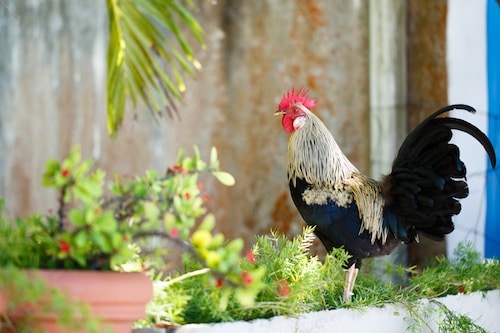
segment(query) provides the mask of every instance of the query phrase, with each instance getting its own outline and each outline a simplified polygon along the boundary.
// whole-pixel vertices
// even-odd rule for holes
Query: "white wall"
[[[486,132],[488,124],[487,113],[486,30],[486,0],[448,0],[447,36],[448,92],[449,104],[455,104],[460,103],[472,105],[478,112],[474,115],[470,115],[465,112],[454,111],[452,115],[467,120]],[[486,167],[486,155],[480,144],[469,136],[462,133],[456,133],[454,141],[460,148],[461,156],[467,167],[470,196],[462,201],[462,211],[454,220],[456,229],[447,239],[448,254],[451,254],[453,250],[460,241],[467,240],[474,243],[478,251],[484,254],[484,236],[486,201],[485,173]]]

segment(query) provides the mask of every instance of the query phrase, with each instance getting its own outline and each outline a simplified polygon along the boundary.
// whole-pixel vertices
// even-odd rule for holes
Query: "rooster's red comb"
[[[302,88],[297,92],[295,92],[295,88],[293,86],[292,89],[285,93],[278,107],[279,110],[286,110],[289,106],[299,102],[303,104],[307,108],[310,110],[316,106],[316,100],[307,98],[309,91]]]

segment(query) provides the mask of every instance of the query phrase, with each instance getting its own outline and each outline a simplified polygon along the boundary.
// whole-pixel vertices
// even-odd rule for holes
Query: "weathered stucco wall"
[[[408,131],[412,129],[427,116],[447,104],[448,100],[447,92],[448,86],[447,74],[446,53],[447,0],[429,1],[407,0],[407,118]],[[430,258],[446,254],[446,243],[432,241],[422,236],[419,243],[414,243],[409,246],[409,263],[420,265]]]
[[[129,112],[116,141],[107,137],[105,125],[105,69],[107,34],[107,15],[104,1],[6,0],[0,6],[0,153],[0,196],[5,198],[6,210],[15,215],[25,215],[34,210],[44,211],[55,206],[55,193],[42,189],[41,176],[47,159],[63,157],[74,144],[80,144],[84,155],[96,158],[97,164],[111,174],[115,172],[135,174],[150,168],[161,170],[174,161],[178,148],[197,144],[206,157],[212,144],[219,149],[222,168],[234,174],[238,184],[231,189],[209,182],[214,199],[210,205],[218,217],[222,230],[234,237],[244,235],[251,241],[255,233],[267,233],[272,226],[294,234],[301,228],[301,221],[289,198],[285,170],[287,135],[282,131],[279,120],[272,115],[283,93],[293,85],[308,87],[318,102],[317,113],[322,117],[350,158],[363,170],[368,171],[369,156],[368,123],[368,2],[336,0],[276,1],[201,1],[197,14],[206,32],[207,49],[197,52],[203,68],[194,79],[187,82],[188,91],[178,119],[163,118],[157,123],[144,111]]]
[[[223,165],[236,175],[237,183],[234,188],[221,190],[215,205],[227,207],[220,212],[220,217],[225,221],[224,230],[231,233],[267,233],[272,226],[294,234],[301,228],[302,223],[289,197],[285,171],[286,151],[288,136],[281,128],[280,119],[273,115],[282,94],[293,85],[309,87],[318,104],[317,112],[332,130],[349,156],[355,160],[361,168],[367,169],[369,144],[366,134],[368,130],[368,48],[367,7],[350,2],[314,1],[261,1],[243,2],[227,1],[222,7],[221,26],[221,79],[224,83],[226,104],[222,107],[220,121],[212,135],[214,144],[220,148]],[[201,77],[196,85],[204,85],[191,91],[206,89]]]
[[[103,165],[104,136],[105,78],[106,16],[104,7],[76,2],[52,1],[5,1],[0,7],[0,22],[2,33],[0,37],[0,79],[1,161],[1,196],[5,198],[6,209],[14,214],[26,215],[28,211],[48,209],[54,202],[54,193],[41,191],[41,177],[46,159],[64,155],[74,143],[80,143],[87,157],[91,152]]]

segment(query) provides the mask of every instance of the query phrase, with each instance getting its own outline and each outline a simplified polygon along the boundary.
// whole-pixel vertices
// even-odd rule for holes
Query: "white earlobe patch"
[[[295,118],[293,122],[294,131],[295,130],[297,130],[303,127],[306,121],[306,117],[304,116],[300,116],[296,118]]]

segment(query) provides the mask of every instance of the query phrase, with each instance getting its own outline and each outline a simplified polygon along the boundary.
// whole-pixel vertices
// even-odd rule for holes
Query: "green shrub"
[[[425,318],[418,306],[419,299],[427,298],[438,304],[434,299],[444,295],[488,290],[500,288],[500,264],[498,260],[483,261],[470,243],[461,243],[450,260],[442,257],[436,259],[434,264],[419,274],[415,274],[415,268],[390,265],[386,268],[407,278],[405,285],[397,285],[393,283],[381,281],[378,277],[362,272],[357,281],[352,302],[346,302],[342,299],[345,271],[342,267],[349,255],[342,249],[337,249],[326,256],[323,262],[309,253],[309,248],[314,237],[312,228],[306,227],[302,234],[291,240],[274,232],[267,236],[258,236],[252,250],[247,252],[246,259],[241,262],[242,271],[260,266],[266,273],[261,279],[262,286],[253,305],[243,306],[227,293],[216,283],[207,283],[197,276],[175,281],[176,275],[158,279],[156,283],[157,290],[155,299],[148,309],[148,319],[141,323],[150,325],[156,322],[171,322],[179,324],[220,322],[266,318],[277,315],[293,316],[305,312],[339,308],[362,308],[370,306],[381,306],[391,303],[401,303],[412,309],[413,313],[408,328],[417,331],[425,322]],[[451,327],[456,324],[466,330],[455,332],[468,332],[469,328],[480,330],[469,318],[454,314],[439,303],[441,318],[439,322],[442,327]],[[197,263],[186,257],[186,267],[190,272],[202,267]]]

